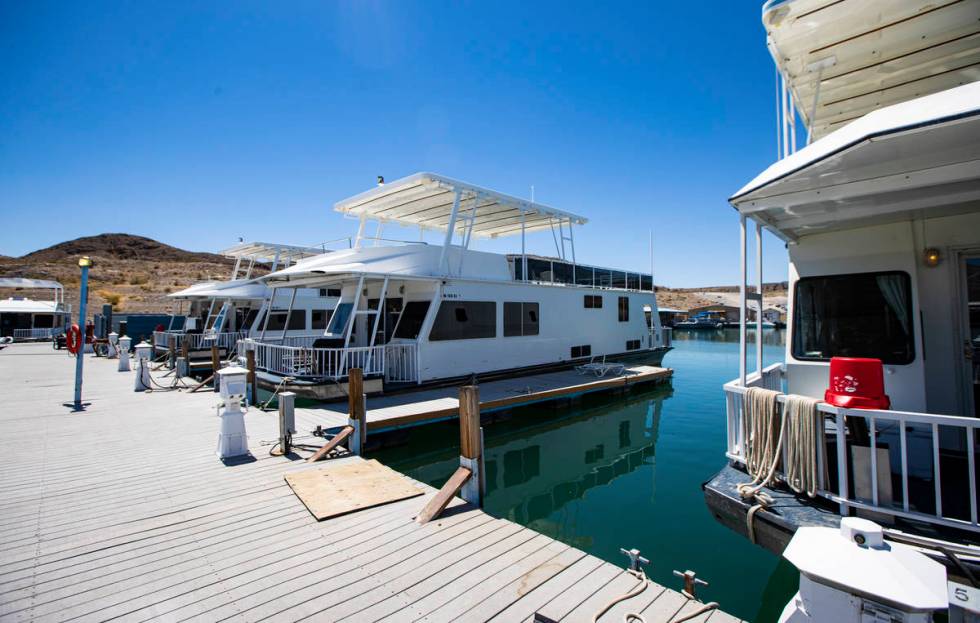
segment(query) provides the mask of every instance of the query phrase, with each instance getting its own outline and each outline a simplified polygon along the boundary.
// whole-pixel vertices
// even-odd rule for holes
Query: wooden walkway
[[[634,385],[666,382],[672,375],[672,369],[645,365],[627,365],[622,374],[610,374],[602,378],[591,375],[582,375],[573,369],[483,382],[479,383],[482,413],[602,391],[611,391]],[[378,432],[406,426],[419,425],[458,417],[458,386],[419,390],[367,398],[367,420],[369,432]],[[309,417],[331,427],[341,426],[347,423],[347,401],[322,404],[314,408],[298,409]]]
[[[76,414],[61,404],[71,398],[73,359],[42,344],[19,344],[0,352],[0,453],[0,618],[4,621],[228,621],[298,620],[349,621],[528,621],[539,611],[551,620],[588,621],[601,604],[635,586],[637,580],[617,567],[564,544],[455,500],[443,517],[421,526],[412,519],[435,492],[427,486],[425,495],[316,523],[283,480],[284,473],[325,466],[268,454],[277,432],[276,415],[252,410],[245,416],[254,460],[226,466],[214,456],[218,425],[215,394],[180,391],[133,393],[134,374],[117,373],[115,362],[87,357],[84,396],[90,407]],[[609,611],[601,621],[620,621],[625,610],[642,611],[650,623],[672,620],[698,607],[675,592],[652,584],[641,595]],[[694,620],[726,623],[735,619],[716,610]],[[362,459],[352,457],[329,461],[329,466]],[[300,431],[310,424],[297,412]]]

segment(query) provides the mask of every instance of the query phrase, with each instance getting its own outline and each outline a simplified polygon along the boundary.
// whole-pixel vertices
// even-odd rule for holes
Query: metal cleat
[[[691,599],[697,599],[696,592],[696,586],[709,586],[708,582],[696,577],[696,572],[691,570],[684,571],[672,570],[675,576],[683,578],[684,584],[683,594]]]
[[[638,549],[632,549],[628,550],[621,548],[619,551],[630,558],[630,564],[629,568],[634,571],[641,571],[641,565],[651,564],[649,560],[643,557]]]

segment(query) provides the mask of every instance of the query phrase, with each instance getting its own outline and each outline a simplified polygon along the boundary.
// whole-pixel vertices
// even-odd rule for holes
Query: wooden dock
[[[610,374],[600,378],[590,374],[586,376],[572,369],[483,382],[479,383],[481,400],[480,406],[483,413],[598,392],[621,390],[635,386],[667,382],[672,376],[672,369],[645,365],[627,365],[621,374]],[[421,425],[453,418],[458,415],[458,386],[416,390],[381,396],[367,397],[367,427],[369,432],[379,432],[407,426]],[[323,403],[317,407],[301,409],[308,417],[322,422],[324,426],[337,427],[347,423],[347,402]]]
[[[18,344],[0,353],[0,439],[3,469],[0,473],[0,619],[7,621],[146,621],[293,621],[303,619],[335,621],[530,621],[538,612],[544,621],[589,621],[600,605],[636,586],[637,580],[623,569],[454,499],[444,515],[422,526],[412,519],[436,492],[423,484],[424,495],[316,522],[283,480],[286,473],[357,463],[359,456],[308,465],[298,457],[271,456],[269,451],[278,431],[276,415],[251,409],[245,416],[253,459],[225,465],[214,454],[218,428],[215,394],[183,391],[133,392],[134,374],[116,372],[115,361],[87,357],[84,392],[87,410],[76,413],[61,404],[72,396],[72,358],[43,344]],[[600,621],[621,621],[625,611],[642,612],[648,623],[673,621],[700,607],[673,590],[651,584],[642,594],[611,609]],[[717,609],[692,620],[724,623],[735,619]],[[305,412],[296,412],[299,430],[316,425]]]

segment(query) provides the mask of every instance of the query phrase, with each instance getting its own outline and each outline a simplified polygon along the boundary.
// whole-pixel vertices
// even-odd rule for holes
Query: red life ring
[[[81,347],[82,341],[82,335],[80,327],[76,324],[73,324],[66,333],[66,346],[70,353],[74,355],[78,353]]]

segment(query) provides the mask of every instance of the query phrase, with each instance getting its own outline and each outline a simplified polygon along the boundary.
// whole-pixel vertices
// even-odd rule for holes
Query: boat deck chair
[[[625,364],[612,362],[607,363],[604,355],[600,357],[594,356],[590,359],[589,363],[576,366],[576,370],[582,375],[591,374],[601,378],[611,373],[615,376],[621,375],[625,369]]]

